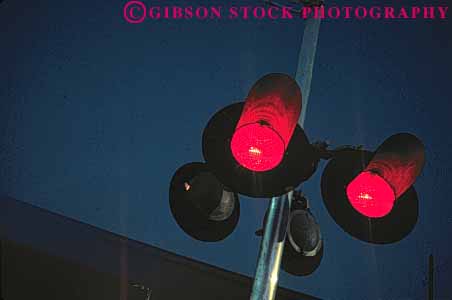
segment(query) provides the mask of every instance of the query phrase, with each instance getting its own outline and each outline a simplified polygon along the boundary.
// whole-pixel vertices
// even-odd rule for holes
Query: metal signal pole
[[[432,254],[430,254],[428,264],[428,300],[433,300],[434,298],[434,259]]]
[[[253,287],[250,300],[274,300],[278,284],[279,272],[285,239],[293,191],[282,196],[271,198],[267,212],[267,220],[264,225],[264,231],[261,243]],[[303,97],[303,102],[302,109],[299,121],[299,125],[303,128],[306,115],[306,111],[309,98],[312,74],[317,45],[320,23],[320,19],[310,18],[306,20],[303,38],[298,60],[298,64],[295,79],[301,88]]]

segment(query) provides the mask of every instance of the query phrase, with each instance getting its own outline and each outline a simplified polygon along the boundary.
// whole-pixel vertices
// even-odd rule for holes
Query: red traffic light
[[[258,80],[253,86],[248,94],[245,103],[241,102],[230,105],[222,109],[213,115],[204,129],[202,141],[203,155],[210,169],[221,182],[235,192],[252,197],[271,197],[281,195],[294,188],[312,176],[319,160],[318,154],[310,143],[302,128],[297,123],[301,108],[301,92],[295,80],[284,74],[269,74]]]
[[[357,211],[366,216],[373,218],[384,217],[392,210],[394,203],[414,182],[416,178],[420,173],[424,164],[425,157],[422,142],[413,135],[407,134],[396,134],[387,139],[377,150],[374,156],[364,171],[362,172],[349,183],[346,190],[348,199],[350,203]]]
[[[395,195],[391,186],[379,175],[368,171],[366,171],[359,174],[347,187],[347,196],[351,204],[357,211],[366,216],[373,218],[382,217],[388,214],[392,209],[395,199]]]
[[[321,180],[321,188],[323,201],[330,215],[343,230],[355,237],[364,241],[381,244],[397,242],[409,234],[417,223],[418,215],[418,199],[413,184],[423,167],[425,157],[423,144],[418,138],[411,134],[401,133],[392,136],[383,142],[375,152],[360,150],[348,150],[335,153],[325,168]]]
[[[273,73],[263,77],[256,82],[251,89],[246,99],[241,116],[238,122],[230,144],[232,153],[237,162],[244,167],[250,170],[259,172],[271,170],[280,164],[296,126],[301,112],[301,92],[296,82],[286,74]]]
[[[253,123],[237,129],[234,134],[231,143],[231,150],[234,157],[240,165],[253,171],[265,171],[270,170],[277,166],[282,160],[285,150],[284,142],[275,130],[266,125],[262,125],[258,123]]]

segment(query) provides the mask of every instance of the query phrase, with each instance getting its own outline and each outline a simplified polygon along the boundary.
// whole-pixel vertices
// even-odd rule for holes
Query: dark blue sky
[[[121,16],[125,1],[106,1],[7,0],[0,3],[0,192],[16,198],[102,228],[187,256],[244,274],[253,275],[259,244],[254,232],[260,225],[268,200],[241,198],[242,213],[238,226],[231,236],[218,244],[207,244],[193,240],[181,231],[171,216],[168,203],[169,182],[175,170],[185,163],[202,160],[201,145],[202,130],[213,113],[228,104],[244,98],[254,81],[269,72],[295,73],[303,26],[302,20],[262,21],[218,20],[206,21],[170,20],[150,21],[135,25],[126,23]],[[452,29],[450,20],[368,21],[337,20],[322,22],[305,127],[310,140],[327,139],[334,144],[362,144],[371,150],[395,132],[410,132],[422,139],[426,146],[427,163],[416,185],[420,200],[420,214],[417,226],[407,238],[394,245],[374,246],[358,241],[341,230],[329,216],[320,198],[320,177],[323,165],[304,188],[311,201],[312,209],[320,224],[325,242],[325,254],[319,269],[310,277],[300,278],[281,273],[281,285],[328,299],[425,299],[427,258],[432,252],[438,265],[436,283],[438,299],[452,299],[452,289],[446,280],[452,277],[452,245],[448,240],[452,233],[452,203],[449,199],[452,189],[448,176],[452,168],[450,122],[451,111]],[[220,1],[144,1],[156,5],[226,5]],[[360,5],[359,1],[336,1],[337,5]],[[256,5],[255,1],[233,1],[241,5]],[[413,1],[397,2],[414,6]],[[436,1],[446,6],[448,1]]]

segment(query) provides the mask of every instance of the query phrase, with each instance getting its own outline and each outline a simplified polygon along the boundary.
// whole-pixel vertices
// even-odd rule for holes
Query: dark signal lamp
[[[286,237],[281,262],[281,266],[284,271],[292,275],[299,276],[307,276],[313,273],[319,266],[323,258],[324,244],[322,240],[320,227],[310,209],[307,198],[301,192],[294,190],[290,210],[287,212],[288,216],[288,220],[287,224],[283,225],[284,230],[281,234]],[[256,231],[257,236],[263,236],[264,228]],[[268,210],[263,218],[263,228],[266,225]]]
[[[294,191],[294,196],[292,202],[283,254],[281,264],[283,270],[291,275],[300,276],[308,276],[317,270],[323,258],[324,245],[322,239],[320,227],[310,210],[307,199],[298,191]]]
[[[229,190],[210,172],[205,163],[194,162],[185,165],[179,168],[174,174],[170,184],[169,198],[171,212],[176,222],[185,233],[198,240],[211,242],[223,240],[232,233],[236,226],[240,215],[240,204],[237,194]]]

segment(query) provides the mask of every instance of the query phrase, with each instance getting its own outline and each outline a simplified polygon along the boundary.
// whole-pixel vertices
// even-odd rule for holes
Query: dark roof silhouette
[[[8,197],[2,197],[0,201],[0,233],[3,249],[3,273],[4,283],[3,296],[5,300],[18,299],[31,296],[35,299],[59,299],[63,296],[67,299],[122,299],[124,293],[128,294],[128,299],[146,299],[146,293],[150,292],[150,299],[249,299],[252,283],[252,278],[169,252],[95,227]],[[319,299],[314,297],[283,288],[278,288],[277,299]]]

